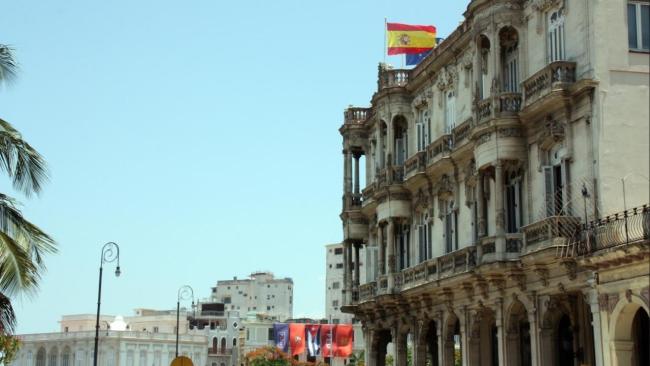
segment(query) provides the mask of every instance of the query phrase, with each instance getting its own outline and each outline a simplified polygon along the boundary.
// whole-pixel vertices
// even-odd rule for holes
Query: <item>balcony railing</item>
[[[580,231],[580,218],[569,216],[551,216],[526,226],[522,228],[523,234],[523,239],[524,247],[526,252],[542,249],[549,246],[560,245],[566,245],[570,238],[574,238]],[[562,239],[560,244],[551,239],[553,239]],[[540,247],[544,243],[547,245]]]
[[[377,282],[371,282],[359,286],[359,301],[365,301],[370,299],[377,295]]]
[[[448,134],[441,136],[433,142],[427,147],[427,164],[431,165],[435,162],[441,157],[450,152],[453,146],[452,135]]]
[[[650,205],[642,205],[644,206],[634,208],[593,221],[584,226],[579,240],[569,245],[566,252],[563,256],[587,255],[597,251],[622,245],[650,240]]]
[[[370,116],[371,108],[352,107],[348,107],[344,112],[344,124],[356,124],[363,123]]]
[[[479,101],[476,107],[476,116],[477,124],[485,123],[492,118],[503,118],[517,116],[521,109],[522,101],[522,97],[521,93],[511,92],[503,92]]]
[[[406,85],[409,80],[410,70],[398,69],[391,69],[381,68],[378,83],[379,91],[389,88],[398,87],[402,87]]]
[[[576,62],[557,61],[549,64],[539,71],[523,82],[524,98],[525,98],[524,105],[527,106],[550,93],[552,91],[562,89],[575,82]]]
[[[403,183],[404,179],[404,166],[400,165],[396,166],[392,166],[385,168],[379,170],[377,176],[377,182],[378,186],[382,186],[386,185]]]
[[[405,162],[404,167],[405,176],[409,176],[412,172],[424,172],[426,165],[427,157],[425,151],[420,151],[414,155]]]
[[[453,144],[454,148],[461,146],[466,140],[469,136],[472,126],[472,118],[469,118],[459,125],[455,127],[452,131],[453,140]]]

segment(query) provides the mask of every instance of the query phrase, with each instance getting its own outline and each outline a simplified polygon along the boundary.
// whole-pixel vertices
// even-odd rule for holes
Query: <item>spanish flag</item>
[[[428,51],[436,46],[436,28],[433,26],[415,25],[411,25],[396,23],[387,23],[387,31],[388,55],[407,54],[418,54]]]

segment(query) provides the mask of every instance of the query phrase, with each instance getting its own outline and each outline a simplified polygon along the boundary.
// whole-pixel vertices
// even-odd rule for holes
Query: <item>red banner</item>
[[[332,324],[322,324],[321,327],[321,355],[324,357],[334,357],[336,354],[336,345],[335,341],[336,329],[337,326]]]
[[[335,345],[334,352],[335,356],[345,358],[349,357],[352,354],[354,338],[354,333],[352,325],[346,324],[340,324],[336,326],[334,333]]]
[[[291,323],[289,325],[290,347],[290,351],[292,356],[302,354],[305,350],[305,324]]]

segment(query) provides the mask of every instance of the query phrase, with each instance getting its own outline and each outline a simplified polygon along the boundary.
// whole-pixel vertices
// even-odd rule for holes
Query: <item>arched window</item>
[[[212,342],[212,346],[211,353],[217,353],[218,347],[218,339],[215,337],[213,337]]]
[[[503,80],[503,91],[514,93],[519,91],[519,74],[518,51],[518,33],[513,27],[507,26],[502,29],[499,34],[500,43],[501,49]]]
[[[72,366],[70,361],[71,352],[70,348],[67,346],[65,346],[62,352],[61,359],[61,366]]]
[[[421,263],[427,260],[432,258],[432,253],[430,233],[430,225],[428,213],[424,212],[419,215],[419,220],[417,228],[418,241],[419,247],[419,257]]]
[[[548,41],[548,61],[551,62],[565,60],[565,45],[564,26],[565,18],[563,9],[559,9],[548,14],[548,35],[547,33]]]
[[[38,349],[36,357],[36,366],[46,366],[46,352],[45,348],[42,347]]]
[[[226,353],[226,339],[225,337],[221,339],[221,347],[220,352],[222,353]]]
[[[394,159],[395,165],[399,166],[403,165],[408,155],[408,138],[407,134],[408,128],[406,117],[405,119],[402,115],[396,117],[393,121],[394,135],[394,150],[395,154]]]
[[[488,75],[488,62],[490,54],[490,42],[487,36],[481,35],[478,41],[478,47],[480,50],[479,58],[480,56],[480,68],[478,84],[479,92],[479,97],[481,100],[486,98],[489,94],[490,88],[490,83]]]
[[[48,366],[57,366],[58,356],[58,351],[57,347],[53,347],[50,351],[48,355]]]

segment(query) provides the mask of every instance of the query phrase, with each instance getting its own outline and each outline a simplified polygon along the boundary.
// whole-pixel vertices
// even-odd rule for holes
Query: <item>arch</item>
[[[386,329],[382,329],[373,333],[371,345],[370,364],[373,364],[373,360],[376,366],[385,366],[386,364],[387,348],[388,344],[392,342],[392,336],[390,330]]]
[[[516,366],[514,365],[528,366],[532,365],[532,354],[531,331],[527,310],[524,304],[516,298],[510,305],[507,312],[506,323],[506,353],[508,362],[508,366]]]
[[[46,351],[44,347],[40,347],[37,352],[36,357],[36,361],[35,366],[46,366]]]
[[[393,135],[393,142],[392,140],[394,155],[394,159],[393,163],[396,165],[403,165],[406,160],[408,156],[408,121],[405,116],[401,114],[398,114],[393,117],[392,123]]]
[[[221,337],[220,348],[220,353],[225,354],[226,352],[226,339],[224,336],[222,339]]]
[[[212,340],[212,344],[211,353],[217,353],[218,347],[218,341],[217,337],[213,337]]]
[[[477,310],[474,316],[470,331],[471,337],[469,346],[469,355],[471,364],[477,364],[493,366],[499,365],[499,356],[497,335],[496,316],[495,310],[484,307]]]
[[[443,366],[452,366],[458,364],[462,364],[463,360],[462,359],[463,352],[462,345],[461,320],[454,312],[449,312],[445,321],[442,334],[443,348]]]
[[[618,366],[632,366],[643,365],[643,357],[647,357],[647,347],[639,347],[639,341],[643,341],[634,331],[643,326],[643,321],[647,322],[650,311],[644,301],[635,295],[631,295],[627,301],[623,299],[617,303],[612,314],[610,329],[614,329],[611,339],[611,347]]]
[[[502,91],[514,93],[519,91],[519,72],[520,68],[519,63],[519,47],[519,32],[512,26],[508,25],[503,27],[499,30],[499,43],[501,55],[501,66],[502,79]]]
[[[424,351],[425,363],[426,365],[435,366],[440,366],[439,353],[438,330],[438,323],[434,320],[430,320],[424,327],[422,336],[423,340],[421,344]]]
[[[71,359],[71,351],[70,347],[66,345],[63,349],[61,355],[61,366],[72,366]]]
[[[47,366],[57,366],[58,360],[58,348],[55,346],[53,346],[48,353],[48,359]]]

